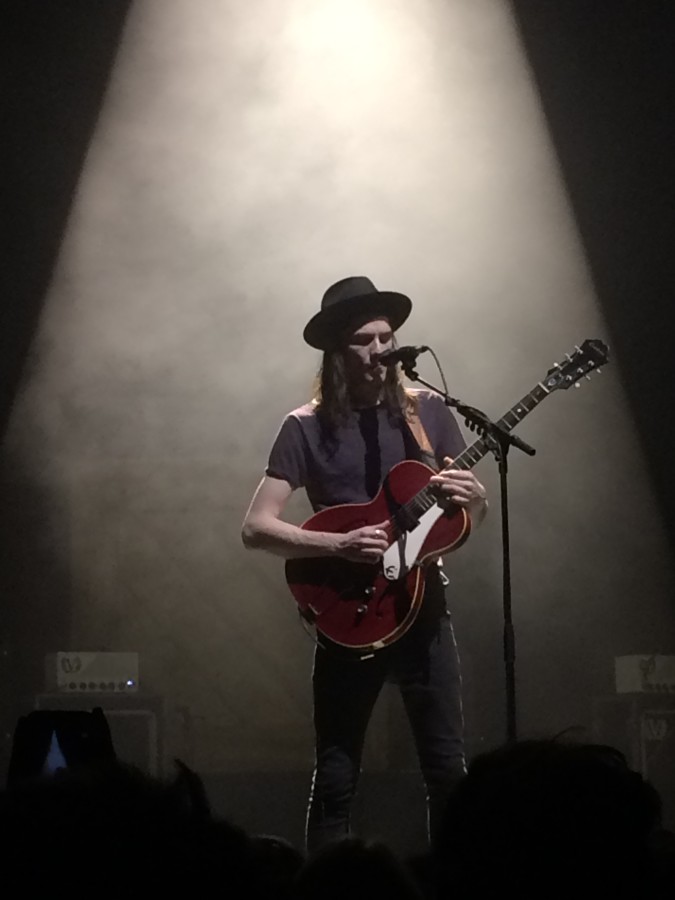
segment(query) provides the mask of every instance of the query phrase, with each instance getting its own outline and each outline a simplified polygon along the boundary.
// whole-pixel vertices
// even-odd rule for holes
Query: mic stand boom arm
[[[413,366],[402,362],[401,367],[407,378],[423,385],[442,397],[446,405],[455,409],[464,419],[469,430],[476,432],[491,443],[490,439],[505,445],[507,450],[510,445],[533,457],[536,453],[535,449],[516,435],[508,431],[497,423],[491,421],[485,413],[480,410],[452,397],[443,390],[438,388],[419,376]],[[495,454],[495,448],[490,446],[491,451]]]

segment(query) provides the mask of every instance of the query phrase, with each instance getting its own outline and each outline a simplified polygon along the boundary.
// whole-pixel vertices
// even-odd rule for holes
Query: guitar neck
[[[498,425],[508,433],[542,402],[551,392],[542,383],[538,383],[533,390],[528,393],[505,413],[498,421]],[[479,438],[454,459],[451,468],[462,470],[472,469],[490,450],[488,442],[485,438]]]
[[[497,423],[506,431],[510,431],[532,411],[549,394],[554,386],[548,387],[540,382],[508,411]],[[462,470],[469,470],[480,461],[490,450],[488,443],[485,439],[480,438],[454,459],[451,468]],[[437,494],[433,485],[427,485],[406,504],[406,510],[414,516],[419,516],[436,504]]]
[[[541,403],[543,399],[556,390],[577,386],[581,378],[592,371],[600,372],[600,367],[608,362],[608,346],[600,339],[586,339],[581,347],[575,346],[574,354],[566,354],[566,360],[555,364],[547,373],[546,377],[502,416],[497,423],[504,431],[509,432]],[[452,469],[469,470],[481,460],[491,449],[489,440],[481,437],[454,459],[451,465]],[[436,504],[437,492],[434,485],[429,484],[406,504],[406,511],[414,516],[419,516]]]

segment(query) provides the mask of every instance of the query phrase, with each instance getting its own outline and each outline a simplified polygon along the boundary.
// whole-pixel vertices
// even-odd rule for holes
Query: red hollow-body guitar
[[[427,570],[439,557],[461,546],[470,534],[471,522],[466,510],[446,501],[430,481],[434,470],[421,463],[409,459],[394,466],[374,499],[367,504],[349,504],[327,508],[315,514],[300,527],[307,530],[336,533],[345,533],[357,528],[386,522],[389,546],[379,564],[354,563],[338,557],[325,557],[293,559],[286,561],[286,579],[302,616],[314,626],[319,634],[348,650],[368,655],[393,643],[406,633],[414,621],[422,604]],[[562,362],[555,365],[540,382],[499,420],[500,426],[509,432],[550,393],[579,384],[579,379],[608,362],[608,348],[601,340],[587,340]],[[470,469],[490,451],[488,439],[480,438],[452,462],[453,469]]]

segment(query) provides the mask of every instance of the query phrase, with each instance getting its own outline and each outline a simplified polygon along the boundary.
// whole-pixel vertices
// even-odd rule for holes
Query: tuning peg
[[[568,361],[572,361],[572,358],[570,354],[569,353],[565,353],[565,355]]]
[[[577,380],[577,382],[575,382],[574,387],[578,389],[579,387],[580,389],[580,384]]]
[[[601,374],[602,372],[602,368],[597,368],[596,370],[596,374]]]
[[[575,349],[577,352],[581,352],[581,348],[577,345],[575,345]]]
[[[590,375],[586,374],[588,375],[585,376],[588,381],[591,381],[592,380]]]

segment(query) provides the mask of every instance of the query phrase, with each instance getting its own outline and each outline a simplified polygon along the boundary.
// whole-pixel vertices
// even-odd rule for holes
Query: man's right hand
[[[353,562],[373,564],[379,562],[391,542],[387,536],[387,527],[389,523],[384,522],[375,526],[365,526],[345,533],[339,536],[337,551],[338,555]]]

